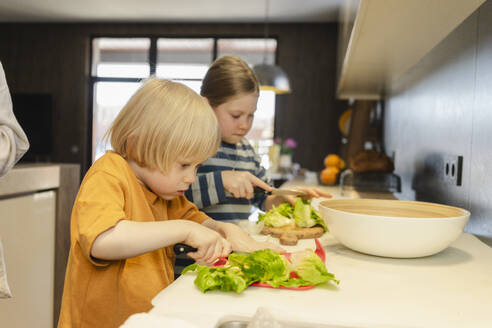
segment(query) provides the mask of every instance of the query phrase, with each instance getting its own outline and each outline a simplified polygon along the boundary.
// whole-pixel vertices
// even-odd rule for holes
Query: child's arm
[[[198,249],[198,251],[193,253],[189,253],[189,256],[200,262],[213,263],[217,258],[227,256],[231,250],[231,244],[218,233],[195,222],[186,220],[175,220],[152,222],[138,222],[126,220],[121,220],[114,227],[104,232],[97,237],[92,245],[91,256],[103,260],[120,260],[136,256],[162,248],[179,242],[183,242]]]
[[[218,232],[232,244],[232,250],[236,251],[247,252],[254,252],[252,251],[268,248],[280,252],[284,252],[284,249],[272,243],[268,242],[258,242],[251,237],[248,233],[238,226],[232,223],[221,222],[212,219],[208,219],[201,224],[207,227]]]

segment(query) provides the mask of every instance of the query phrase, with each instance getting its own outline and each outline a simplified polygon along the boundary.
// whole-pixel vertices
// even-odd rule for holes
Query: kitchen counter
[[[326,252],[326,267],[341,281],[339,286],[330,284],[303,291],[250,287],[241,294],[213,291],[205,294],[198,290],[193,283],[196,276],[193,272],[182,276],[153,299],[154,308],[147,313],[133,315],[124,327],[155,327],[144,322],[158,322],[160,318],[182,320],[197,327],[216,327],[217,323],[228,319],[253,316],[259,307],[265,308],[277,318],[288,321],[309,323],[318,327],[491,327],[490,303],[492,292],[492,249],[472,235],[464,233],[444,251],[429,257],[414,259],[394,259],[365,255],[346,248],[327,232],[320,239]],[[332,193],[334,198],[359,197],[361,194],[341,195],[337,186],[321,186],[322,189]],[[289,251],[315,247],[314,240],[300,240],[297,246],[284,247]],[[271,237],[253,234],[254,238],[264,240]],[[252,223],[242,222],[243,227],[247,229]],[[391,197],[381,193],[382,198]],[[375,198],[379,195],[370,195]]]
[[[357,191],[352,189],[348,189],[342,190],[340,185],[323,185],[319,184],[317,180],[307,180],[302,177],[296,177],[284,183],[281,187],[285,187],[285,188],[298,186],[307,187],[314,187],[331,194],[333,198],[360,198],[383,199],[397,199],[393,193],[389,192],[365,192]],[[321,199],[313,199],[315,205]]]
[[[250,317],[261,307],[268,309],[275,317],[294,322],[308,322],[314,325],[335,325],[341,327],[491,327],[490,301],[492,293],[492,249],[473,236],[465,233],[447,249],[433,256],[417,259],[389,259],[361,254],[350,250],[338,243],[329,233],[320,238],[326,252],[326,264],[328,271],[334,273],[340,281],[340,285],[319,286],[311,290],[299,291],[252,287],[239,294],[214,291],[203,293],[194,286],[195,274],[190,273],[182,276],[152,300],[154,307],[147,316],[180,318],[199,327],[215,327],[218,321],[236,317]],[[298,248],[315,247],[313,242],[305,240]]]

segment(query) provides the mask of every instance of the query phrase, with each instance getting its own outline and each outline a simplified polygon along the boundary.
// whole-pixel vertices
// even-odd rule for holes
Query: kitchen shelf
[[[486,0],[415,0],[409,1],[387,0],[352,0],[345,2],[341,12],[340,45],[339,77],[338,81],[337,96],[341,99],[381,99],[390,85],[400,77],[422,58],[479,7]]]

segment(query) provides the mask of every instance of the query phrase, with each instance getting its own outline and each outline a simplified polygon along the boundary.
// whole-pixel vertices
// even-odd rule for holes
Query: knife
[[[178,243],[174,245],[173,249],[176,255],[185,254],[191,252],[196,252],[198,249],[186,244],[182,243]]]
[[[197,251],[197,248],[195,248],[186,244],[182,243],[178,243],[174,245],[173,249],[176,255],[177,256],[184,253],[184,254]],[[214,262],[212,266],[221,266],[225,265],[227,261],[227,257],[219,257],[215,263]]]
[[[298,196],[306,196],[307,194],[306,192],[299,190],[295,189],[283,188],[274,188],[270,191],[267,191],[261,188],[256,186],[255,188],[254,186],[254,192],[255,194],[259,193],[263,193],[269,195],[282,195],[287,196],[285,195]]]
[[[193,252],[197,251],[197,248],[195,248],[186,244],[182,243],[178,243],[174,245],[174,251],[176,255],[179,255],[184,253]],[[317,248],[313,251],[322,259],[323,263],[325,260],[325,252],[322,245],[318,239],[319,238],[314,239],[316,247]],[[226,264],[224,263],[228,261],[226,257],[220,257],[218,263],[214,264],[217,265],[221,265]],[[290,252],[286,252],[288,251],[281,253],[284,255],[290,260],[290,256],[294,253]]]
[[[178,255],[185,253],[185,254],[191,252],[196,252],[197,250],[197,248],[195,248],[186,244],[180,243],[176,243],[178,244],[175,244],[173,249],[174,249],[175,254]]]

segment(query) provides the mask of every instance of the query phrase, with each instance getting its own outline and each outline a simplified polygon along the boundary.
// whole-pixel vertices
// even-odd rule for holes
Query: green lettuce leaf
[[[299,277],[299,279],[303,285],[316,285],[324,283],[329,281],[333,281],[339,285],[339,281],[335,279],[334,274],[328,272],[325,265],[321,259],[310,249],[307,249],[302,252],[297,252],[292,254],[291,258],[293,270]]]
[[[311,215],[312,219],[316,222],[316,225],[318,225],[322,226],[324,231],[327,232],[328,230],[328,229],[324,221],[321,217],[321,216],[318,211],[313,208],[312,207]]]
[[[232,291],[239,293],[248,287],[250,283],[248,279],[240,269],[236,267],[232,267],[228,268],[224,267],[211,267],[193,264],[183,268],[182,275],[190,271],[198,271],[194,284],[203,292],[211,290]]]
[[[228,265],[240,267],[241,269],[251,282],[263,282],[268,283],[274,287],[278,287],[284,281],[288,280],[290,272],[289,268],[290,264],[284,256],[269,249],[256,251],[250,254],[241,254],[233,253],[229,255],[227,266]]]
[[[311,206],[311,202],[306,200],[302,200],[301,198],[296,198],[296,201],[293,215],[297,226],[304,227],[311,227],[317,225],[321,226],[325,232],[329,230],[328,229],[324,221],[321,217],[318,211]]]
[[[262,221],[266,226],[273,227],[294,226],[296,225],[300,227],[311,227],[317,225],[322,226],[325,232],[329,230],[318,212],[311,206],[311,202],[307,200],[303,200],[298,197],[294,206],[287,202],[281,204],[277,207],[274,207],[266,213],[259,213],[258,222]]]
[[[239,294],[251,284],[256,282],[267,283],[273,287],[285,286],[286,287],[295,287],[311,285],[316,285],[332,281],[338,284],[339,282],[332,273],[327,272],[325,265],[321,259],[311,250],[293,253],[290,261],[283,255],[268,249],[256,251],[252,253],[234,253],[230,254],[227,262],[224,267],[210,267],[193,264],[184,268],[182,274],[192,271],[197,271],[197,276],[194,283],[203,293],[209,290],[233,291]],[[297,276],[292,277],[290,272],[294,272]]]
[[[310,203],[306,201],[304,201],[300,198],[296,198],[296,201],[294,209],[294,217],[296,225],[300,227],[311,227],[315,225],[316,223],[311,216],[312,209]]]
[[[259,221],[257,222],[263,221],[266,226],[273,227],[280,227],[290,225],[295,225],[295,221],[292,219],[294,210],[291,204],[287,203],[283,203],[277,207],[274,207],[265,214],[259,214]]]

